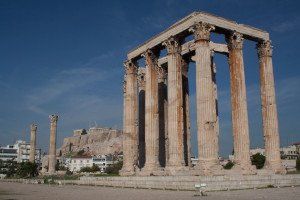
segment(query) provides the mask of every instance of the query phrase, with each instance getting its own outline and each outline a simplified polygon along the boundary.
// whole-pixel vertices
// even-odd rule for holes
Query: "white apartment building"
[[[65,166],[69,168],[70,171],[77,172],[81,170],[81,168],[86,167],[91,167],[94,165],[98,166],[101,172],[104,172],[106,168],[114,163],[113,158],[111,155],[99,155],[97,156],[79,156],[71,158],[67,158],[65,161]]]
[[[7,145],[6,147],[0,147],[0,159],[1,159],[5,162],[8,160],[13,160],[18,162],[19,163],[23,162],[27,162],[29,161],[30,149],[30,144],[25,141],[21,140],[17,140],[15,144],[11,145]],[[40,148],[36,148],[35,157],[35,162],[39,164],[41,159],[41,150]]]

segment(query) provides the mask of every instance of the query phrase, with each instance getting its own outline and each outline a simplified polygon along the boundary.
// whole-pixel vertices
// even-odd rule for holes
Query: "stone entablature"
[[[258,42],[259,41],[264,41],[269,40],[269,33],[263,30],[242,24],[239,24],[234,21],[230,20],[220,17],[201,11],[199,12],[194,12],[173,25],[161,33],[154,37],[149,40],[143,44],[130,51],[127,56],[129,60],[133,59],[134,60],[140,58],[140,55],[148,49],[152,49],[161,45],[161,42],[167,40],[170,36],[174,36],[179,34],[183,32],[187,32],[189,28],[191,28],[195,23],[200,22],[209,24],[215,26],[216,28],[214,32],[218,33],[223,34],[227,32],[234,31],[238,32],[244,35],[244,38],[254,41]]]
[[[129,52],[127,56],[128,60],[124,62],[126,74],[126,79],[123,83],[124,93],[124,138],[123,142],[124,150],[124,163],[120,174],[125,176],[134,175],[198,175],[249,174],[263,173],[271,174],[285,173],[280,160],[278,124],[274,85],[272,58],[272,48],[268,32],[203,12],[194,12],[151,39]],[[251,164],[249,150],[250,146],[245,77],[243,55],[243,44],[245,39],[257,42],[257,49],[259,61],[261,92],[261,98],[266,155],[266,164],[264,169],[259,172]],[[219,126],[216,75],[216,66],[213,61],[215,52],[228,56],[230,72],[233,141],[235,153],[234,166],[232,170],[225,172],[218,161],[219,145]],[[195,167],[191,167],[191,156],[189,99],[188,66],[190,62],[195,62],[196,66],[197,133],[199,162]],[[210,41],[211,33],[223,34],[227,44],[217,44]],[[145,70],[142,74],[142,80],[138,64],[138,59],[145,58]],[[167,52],[167,57],[159,58],[160,51],[165,48]],[[185,43],[185,39],[193,33],[194,39]]]

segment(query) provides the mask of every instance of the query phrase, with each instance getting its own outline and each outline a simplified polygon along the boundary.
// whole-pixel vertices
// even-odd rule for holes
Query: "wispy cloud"
[[[298,16],[293,19],[289,19],[291,20],[281,22],[277,22],[277,24],[272,26],[271,29],[273,31],[282,33],[287,32],[289,32],[295,29],[300,27],[300,16]]]

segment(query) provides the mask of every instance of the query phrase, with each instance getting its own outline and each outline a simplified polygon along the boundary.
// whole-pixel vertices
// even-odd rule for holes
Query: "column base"
[[[256,166],[249,164],[235,164],[232,168],[231,170],[226,170],[226,174],[231,175],[253,175],[257,174]]]
[[[122,176],[134,176],[136,173],[134,168],[128,168],[124,167],[119,171],[119,175]]]
[[[192,175],[190,173],[190,167],[186,166],[168,166],[165,168],[166,174],[166,175],[171,176],[188,176]]]
[[[215,163],[200,163],[196,165],[196,166],[191,169],[191,175],[200,176],[205,175],[203,176],[220,175],[224,175],[225,173],[225,171],[223,167],[218,163],[214,162]]]
[[[164,176],[166,175],[164,170],[163,169],[163,168],[155,166],[156,167],[151,166],[153,167],[149,167],[145,166],[145,167],[140,170],[140,171],[136,173],[136,175],[141,176]]]
[[[281,174],[283,175],[287,173],[286,169],[285,168],[282,164],[280,160],[280,162],[274,161],[276,162],[272,161],[274,162],[270,161],[269,161],[267,162],[266,162],[264,167],[262,168],[264,169],[258,170],[263,172],[260,173],[266,173],[264,172],[263,171],[268,171],[268,174]]]

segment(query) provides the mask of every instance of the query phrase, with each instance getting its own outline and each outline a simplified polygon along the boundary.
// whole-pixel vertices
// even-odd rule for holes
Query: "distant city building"
[[[19,163],[23,162],[27,162],[29,161],[30,149],[30,144],[25,141],[21,140],[17,140],[15,144],[11,145],[7,145],[6,147],[0,147],[0,159],[1,159],[5,162],[9,160],[13,160],[18,162]],[[41,159],[41,150],[40,148],[36,148],[35,153],[35,162],[39,164]]]
[[[65,161],[65,165],[70,171],[77,172],[81,170],[81,168],[86,167],[91,167],[94,165],[98,166],[101,172],[104,172],[106,168],[113,164],[114,162],[113,156],[111,155],[100,155],[98,156],[78,156],[71,158],[66,158]]]

